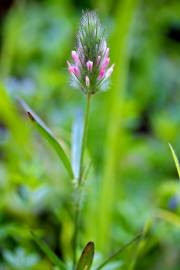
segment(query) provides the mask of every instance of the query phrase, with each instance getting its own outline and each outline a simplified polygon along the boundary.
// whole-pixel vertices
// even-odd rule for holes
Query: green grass
[[[168,270],[179,270],[180,208],[179,162],[180,152],[180,113],[179,42],[177,38],[179,31],[179,0],[169,2],[128,0],[118,1],[79,1],[77,6],[73,1],[18,1],[2,15],[0,35],[0,66],[1,72],[0,99],[0,266],[4,270],[43,270],[63,268],[72,269],[72,260],[74,251],[72,241],[74,231],[75,203],[79,200],[77,194],[82,193],[80,204],[80,219],[78,223],[78,236],[76,256],[81,262],[78,269],[83,269],[92,264],[91,269],[96,269],[106,262],[104,269],[141,270],[161,269]],[[83,151],[83,160],[80,165],[80,143],[77,139],[82,136],[82,117],[76,119],[76,115],[85,108],[85,98],[82,93],[71,89],[65,60],[70,59],[70,52],[74,47],[75,36],[82,8],[97,9],[105,27],[110,51],[111,61],[115,66],[109,90],[92,97],[90,109],[87,137],[87,146]],[[45,127],[39,119],[31,123],[18,103],[17,98],[23,99],[38,113],[49,128]],[[85,171],[82,176],[86,178],[78,193],[74,190],[79,174],[80,167]],[[146,236],[124,249],[127,243],[143,230]],[[87,257],[81,257],[82,251],[89,241],[94,245]],[[41,243],[33,240],[29,229],[36,231]],[[110,255],[122,248],[123,252],[109,260]],[[72,141],[72,133],[75,120],[76,130]],[[44,138],[50,143],[49,149]],[[70,149],[74,149],[71,158]]]

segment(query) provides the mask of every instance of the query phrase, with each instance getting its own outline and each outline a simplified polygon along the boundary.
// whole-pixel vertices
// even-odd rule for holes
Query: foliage
[[[9,6],[2,1],[0,12],[1,16],[0,55],[1,82],[0,89],[0,269],[7,270],[25,269],[40,270],[56,269],[52,261],[34,241],[30,232],[32,230],[58,258],[66,264],[69,270],[72,266],[72,240],[74,224],[74,204],[77,194],[68,173],[72,170],[74,175],[78,177],[80,157],[74,158],[81,148],[77,138],[82,136],[82,126],[79,111],[85,108],[84,97],[80,91],[72,90],[68,83],[69,79],[66,65],[66,61],[75,43],[74,38],[82,8],[96,9],[105,23],[106,32],[110,45],[112,62],[115,66],[111,84],[107,92],[97,94],[91,101],[87,146],[84,153],[86,180],[83,187],[84,191],[81,202],[81,217],[79,238],[78,259],[89,240],[95,242],[95,254],[92,267],[96,269],[107,259],[109,254],[121,248],[141,230],[145,236],[126,249],[102,269],[111,269],[134,270],[151,269],[178,270],[180,263],[179,253],[180,229],[180,186],[174,162],[168,147],[168,143],[172,144],[177,160],[180,156],[180,105],[180,78],[178,73],[180,68],[179,47],[179,1],[148,1],[129,0],[67,1],[63,0],[25,1],[17,0]],[[51,147],[33,127],[18,102],[17,97],[26,101],[49,126],[62,151],[59,160]],[[73,125],[73,139],[71,148],[71,131]],[[67,165],[72,158],[72,169]]]

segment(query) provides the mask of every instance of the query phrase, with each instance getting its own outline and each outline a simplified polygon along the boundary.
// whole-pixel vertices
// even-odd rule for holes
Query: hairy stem
[[[83,132],[81,149],[80,162],[80,166],[79,175],[77,180],[77,184],[75,192],[75,197],[76,195],[75,202],[75,211],[74,226],[73,245],[73,269],[75,269],[76,264],[77,260],[77,256],[78,236],[79,230],[80,216],[81,196],[82,192],[81,190],[81,186],[83,178],[83,167],[84,155],[86,144],[87,137],[88,123],[90,107],[91,94],[87,94],[86,99],[86,109],[84,119],[84,123]]]

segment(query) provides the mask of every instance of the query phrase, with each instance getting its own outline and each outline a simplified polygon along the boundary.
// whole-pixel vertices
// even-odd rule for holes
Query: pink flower
[[[105,69],[102,67],[101,67],[98,78],[98,80],[102,80],[105,74]]]
[[[68,60],[67,62],[68,66],[68,70],[70,74],[74,73],[74,69],[73,65],[70,64]]]
[[[106,57],[103,62],[102,65],[103,68],[106,69],[110,62],[110,58],[108,57]]]
[[[102,27],[99,19],[96,13],[87,11],[88,12],[83,12],[82,17],[77,35],[76,49],[71,51],[71,56],[73,60],[72,64],[68,62],[68,68],[69,72],[72,76],[71,81],[72,85],[76,88],[78,88],[86,94],[93,94],[108,87],[108,81],[110,76],[113,71],[113,66],[109,67],[110,63],[109,48],[104,37],[104,31]]]
[[[75,73],[76,77],[79,77],[80,75],[80,71],[78,67],[76,66],[74,66],[74,75]]]
[[[70,61],[67,61],[68,66],[68,70],[70,74],[73,74],[77,77],[81,76],[80,75],[80,71],[78,67],[74,65],[72,65],[68,62]]]
[[[73,59],[76,65],[80,64],[79,63],[79,57],[77,52],[73,50],[71,53]]]
[[[88,71],[92,71],[93,66],[93,62],[89,60],[88,60],[86,64],[87,66]]]

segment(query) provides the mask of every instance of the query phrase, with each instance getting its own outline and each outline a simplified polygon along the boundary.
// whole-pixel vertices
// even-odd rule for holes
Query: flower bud
[[[72,54],[73,61],[74,59],[75,64],[79,64],[79,57],[77,52],[76,51],[72,51],[71,56]]]
[[[93,66],[93,62],[89,60],[88,60],[86,64],[87,66],[88,71],[92,71]]]

